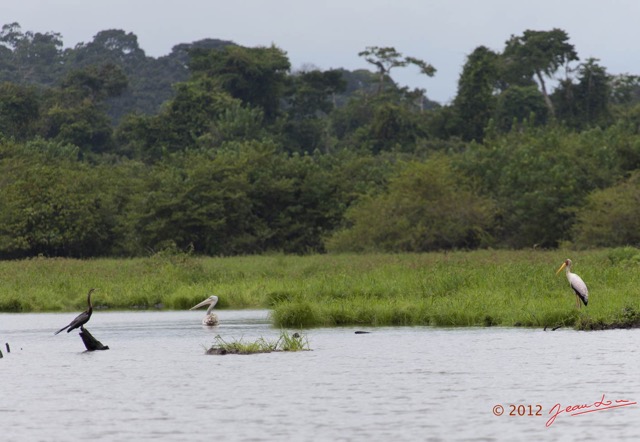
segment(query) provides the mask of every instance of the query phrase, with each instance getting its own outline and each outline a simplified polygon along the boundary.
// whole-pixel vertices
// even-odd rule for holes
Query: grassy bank
[[[0,311],[78,311],[84,309],[86,292],[92,286],[100,289],[95,296],[95,305],[102,308],[121,309],[150,308],[187,309],[211,294],[220,296],[218,308],[271,308],[274,325],[281,327],[360,325],[510,326],[599,328],[640,324],[640,250],[631,248],[581,252],[555,251],[489,251],[388,255],[328,255],[301,257],[276,255],[255,257],[203,258],[180,255],[159,255],[143,259],[100,259],[96,260],[40,259],[0,262]],[[575,298],[564,275],[555,276],[555,271],[566,257],[573,259],[575,272],[582,276],[590,290],[589,307],[575,309]]]

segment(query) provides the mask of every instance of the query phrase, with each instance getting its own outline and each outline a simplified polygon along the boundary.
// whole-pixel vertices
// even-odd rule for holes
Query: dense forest
[[[636,75],[610,75],[595,57],[582,60],[565,30],[529,31],[507,37],[501,53],[480,45],[469,53],[459,75],[457,95],[448,106],[430,101],[424,90],[403,87],[392,80],[393,71],[412,65],[428,76],[437,75],[437,67],[390,47],[367,47],[360,53],[372,70],[292,70],[285,51],[275,45],[251,48],[213,39],[176,45],[167,57],[147,57],[134,34],[118,30],[100,31],[91,42],[64,49],[61,34],[23,31],[18,23],[4,25],[0,34],[0,258],[138,256],[167,250],[219,256],[276,252],[300,254],[350,251],[417,252],[447,249],[593,247],[640,244],[640,81]]]

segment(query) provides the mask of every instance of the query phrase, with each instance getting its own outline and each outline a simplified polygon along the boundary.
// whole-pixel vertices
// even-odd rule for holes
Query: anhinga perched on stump
[[[79,328],[80,332],[79,334],[87,350],[87,351],[102,350],[106,350],[110,348],[108,346],[104,346],[101,342],[94,338],[84,326],[90,319],[93,310],[91,302],[91,295],[96,289],[93,288],[88,291],[87,300],[88,306],[86,310],[79,315],[68,325],[55,332],[56,335],[66,329],[68,334],[72,330]]]
[[[89,290],[87,297],[88,308],[83,312],[76,317],[71,323],[54,333],[57,335],[64,330],[67,329],[67,333],[77,328],[81,328],[85,324],[88,322],[92,314],[91,294],[97,289],[93,288]]]

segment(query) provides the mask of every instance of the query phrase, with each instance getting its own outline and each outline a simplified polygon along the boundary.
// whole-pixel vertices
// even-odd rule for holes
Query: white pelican
[[[577,307],[581,308],[580,300],[581,301],[587,306],[588,300],[588,289],[581,277],[576,274],[571,272],[571,268],[572,262],[570,259],[566,259],[556,273],[557,276],[562,270],[566,268],[566,275],[571,287],[575,293],[576,297]]]
[[[91,294],[97,289],[91,288],[88,293],[87,298],[88,306],[87,310],[78,315],[71,323],[57,331],[53,334],[58,334],[67,328],[67,333],[77,328],[84,330],[83,327],[89,320],[92,314]]]
[[[216,315],[212,311],[214,307],[218,301],[218,296],[213,295],[191,308],[190,310],[196,309],[206,305],[210,305],[208,309],[205,316],[202,321],[202,324],[208,326],[214,326],[218,325],[218,319]]]

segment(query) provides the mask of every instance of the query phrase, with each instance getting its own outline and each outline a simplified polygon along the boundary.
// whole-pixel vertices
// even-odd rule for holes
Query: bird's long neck
[[[566,276],[569,281],[571,276],[572,275],[571,271],[571,267],[570,266],[566,266],[565,271]]]
[[[206,314],[208,315],[211,314],[213,309],[215,305],[215,303],[211,303],[207,310]]]
[[[88,296],[87,300],[88,304],[88,311],[91,311],[92,309],[91,299],[91,295],[93,291],[93,289],[88,292]]]

